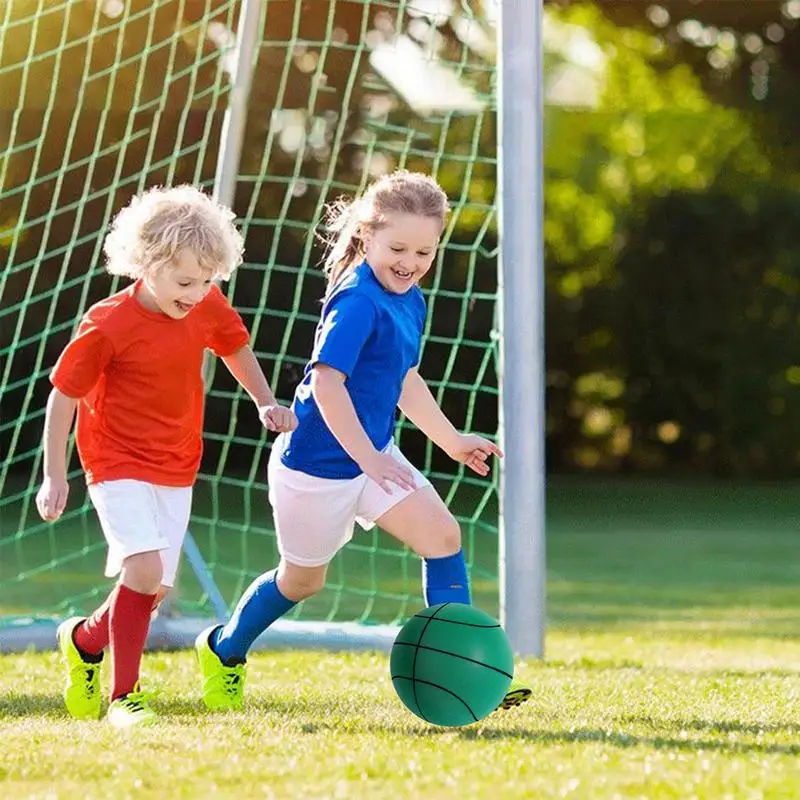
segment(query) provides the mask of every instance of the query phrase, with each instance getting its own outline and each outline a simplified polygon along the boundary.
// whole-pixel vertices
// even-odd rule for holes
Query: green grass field
[[[239,714],[210,715],[200,706],[192,653],[146,654],[143,678],[162,692],[158,705],[164,720],[155,728],[121,735],[100,723],[77,723],[67,718],[60,702],[61,667],[53,653],[0,656],[0,797],[170,798],[493,798],[791,798],[800,796],[800,612],[797,490],[793,487],[654,486],[637,483],[565,483],[550,487],[548,516],[549,630],[545,660],[520,661],[517,672],[535,688],[532,702],[458,731],[435,729],[412,716],[393,695],[385,654],[257,653],[251,660],[247,710]],[[405,577],[413,590],[416,572]]]

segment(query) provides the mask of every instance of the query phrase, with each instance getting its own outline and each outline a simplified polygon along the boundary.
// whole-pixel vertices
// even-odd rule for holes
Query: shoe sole
[[[528,700],[532,694],[532,690],[527,688],[520,688],[508,693],[503,700],[500,707],[505,710],[507,710],[519,706]]]
[[[155,716],[130,722],[127,721],[122,723],[118,723],[110,719],[108,720],[108,724],[113,728],[119,730],[128,730],[141,727],[149,727],[155,725],[159,722],[159,718]]]

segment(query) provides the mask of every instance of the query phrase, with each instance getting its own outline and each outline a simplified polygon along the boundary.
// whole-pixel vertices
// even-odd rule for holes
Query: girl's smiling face
[[[383,225],[367,231],[363,237],[365,258],[380,284],[388,291],[398,294],[404,294],[420,281],[432,266],[441,233],[441,221],[436,218],[404,213],[387,214]]]

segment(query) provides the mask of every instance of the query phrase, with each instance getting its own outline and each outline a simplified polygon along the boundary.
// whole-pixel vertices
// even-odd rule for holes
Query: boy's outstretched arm
[[[464,464],[479,475],[485,476],[490,471],[486,462],[491,455],[502,457],[502,452],[495,444],[481,436],[460,433],[447,418],[437,403],[426,383],[414,367],[407,373],[398,405],[401,410],[426,436],[455,460]]]
[[[78,401],[65,395],[54,387],[50,393],[47,403],[43,437],[44,455],[43,482],[36,497],[36,506],[41,517],[47,521],[53,521],[59,518],[65,509],[69,490],[67,479],[67,444]]]
[[[294,430],[297,426],[297,420],[292,410],[278,404],[261,367],[250,346],[246,345],[236,352],[223,358],[226,367],[237,381],[248,393],[257,407],[262,424],[270,431],[281,432]]]

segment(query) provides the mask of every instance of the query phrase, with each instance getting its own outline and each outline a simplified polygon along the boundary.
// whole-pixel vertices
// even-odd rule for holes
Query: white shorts
[[[279,553],[287,561],[298,566],[313,567],[328,564],[340,549],[353,537],[355,521],[366,530],[373,528],[376,520],[413,492],[391,483],[391,494],[387,493],[375,482],[363,474],[351,479],[330,479],[313,476],[286,467],[280,460],[280,446],[273,446],[268,466],[269,501],[272,506]],[[408,461],[397,446],[392,441],[384,451],[412,470],[417,489],[430,485],[428,479]]]
[[[179,563],[182,546],[189,523],[193,487],[164,487],[136,480],[124,479],[91,484],[87,489],[98,515],[103,532],[108,544],[108,553],[105,571],[105,576],[114,577],[121,571],[123,560],[129,556],[145,552],[160,551],[163,568],[162,585],[173,587]]]

